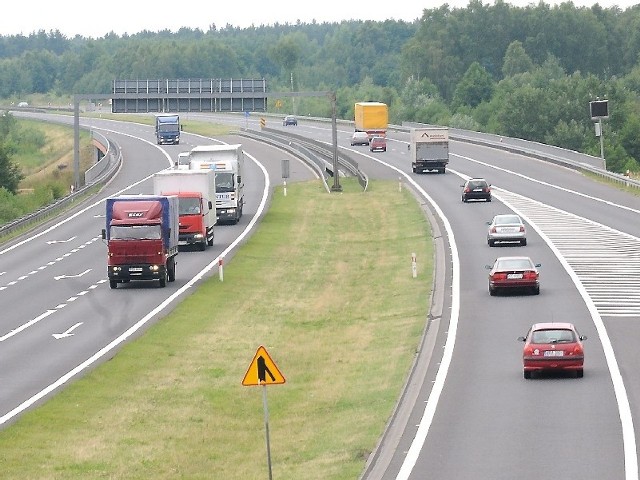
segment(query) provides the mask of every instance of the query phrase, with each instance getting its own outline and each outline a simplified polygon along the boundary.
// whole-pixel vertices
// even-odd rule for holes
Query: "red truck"
[[[179,245],[195,245],[200,251],[204,251],[207,246],[212,246],[214,242],[214,226],[217,220],[215,205],[216,199],[215,170],[192,170],[168,169],[153,174],[154,195],[174,195],[178,197],[179,205]]]
[[[175,281],[176,259],[178,252],[178,198],[174,196],[142,195],[122,195],[106,199],[106,229],[102,229],[102,238],[106,240],[108,252],[108,275],[110,288],[115,289],[119,283],[127,283],[133,280],[158,280],[160,287],[165,287],[167,281],[171,282]]]

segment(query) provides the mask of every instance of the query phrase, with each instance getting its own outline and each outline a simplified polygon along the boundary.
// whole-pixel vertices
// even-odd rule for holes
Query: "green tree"
[[[17,191],[19,184],[23,177],[18,166],[11,161],[11,149],[6,146],[4,142],[0,142],[0,188],[4,188],[9,192],[15,194]]]
[[[452,103],[454,107],[466,106],[475,107],[484,101],[488,101],[492,96],[494,88],[494,82],[489,73],[477,62],[473,62],[456,87]]]
[[[534,65],[531,59],[527,54],[521,42],[516,40],[509,45],[505,54],[502,69],[502,73],[504,77],[512,76],[516,74],[528,72],[533,70]]]

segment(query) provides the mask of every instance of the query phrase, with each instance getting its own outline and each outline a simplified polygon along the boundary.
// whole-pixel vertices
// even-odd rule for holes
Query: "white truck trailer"
[[[212,246],[214,242],[214,227],[217,218],[214,205],[216,200],[215,171],[211,170],[184,170],[168,169],[153,174],[154,195],[173,195],[178,197],[179,223],[179,245],[194,245],[203,252],[207,246]]]
[[[238,223],[243,213],[244,199],[244,185],[243,181],[244,165],[244,153],[241,144],[205,145],[194,147],[189,154],[190,161],[189,166],[190,170],[214,170],[216,175],[216,211],[218,223],[229,223],[234,224]]]
[[[411,156],[412,166],[413,173],[423,173],[429,171],[435,171],[438,173],[445,173],[447,165],[449,161],[449,148],[448,127],[431,127],[429,128],[412,128],[410,134],[410,143],[409,147]]]

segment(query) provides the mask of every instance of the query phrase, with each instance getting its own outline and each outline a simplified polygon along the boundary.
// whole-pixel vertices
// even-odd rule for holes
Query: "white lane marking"
[[[59,339],[69,337],[74,335],[74,333],[72,333],[75,329],[83,324],[83,322],[79,322],[69,328],[64,332],[60,334],[52,334],[53,338]]]
[[[49,316],[58,310],[52,310],[50,309],[45,312],[37,317],[2,336],[0,336],[0,342],[4,341],[10,338],[24,330],[29,327],[37,323],[41,320]]]
[[[52,244],[61,243],[67,243],[75,239],[77,237],[75,236],[72,237],[66,240],[55,240],[47,241],[46,243],[50,245]]]
[[[57,280],[69,278],[77,278],[81,277],[87,273],[91,271],[91,269],[86,269],[86,270],[78,274],[72,275],[68,275],[64,274],[59,276],[55,276],[54,279]]]

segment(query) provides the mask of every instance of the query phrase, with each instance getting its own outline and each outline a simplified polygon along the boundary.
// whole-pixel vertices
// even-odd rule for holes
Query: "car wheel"
[[[576,371],[576,378],[583,378],[584,374],[584,373],[583,369],[580,369]]]
[[[494,288],[489,287],[489,294],[492,296],[496,296],[497,292],[497,290],[498,289]]]
[[[493,240],[488,240],[488,244],[490,247],[494,247],[495,245],[495,241]]]
[[[492,201],[491,197],[488,197],[487,200],[487,202],[491,202]]]
[[[520,243],[522,245],[520,246],[525,246],[527,245],[527,241],[526,239],[522,239]]]
[[[467,200],[463,195],[461,198],[463,203],[466,203],[467,201]]]
[[[523,375],[524,379],[531,379],[532,375],[531,376],[532,372],[530,371],[523,370]]]
[[[119,283],[115,280],[110,280],[109,283],[111,289],[116,289],[117,287],[117,283]]]
[[[533,294],[535,295],[539,295],[540,291],[540,287],[539,286],[535,286],[534,288],[533,286]]]

